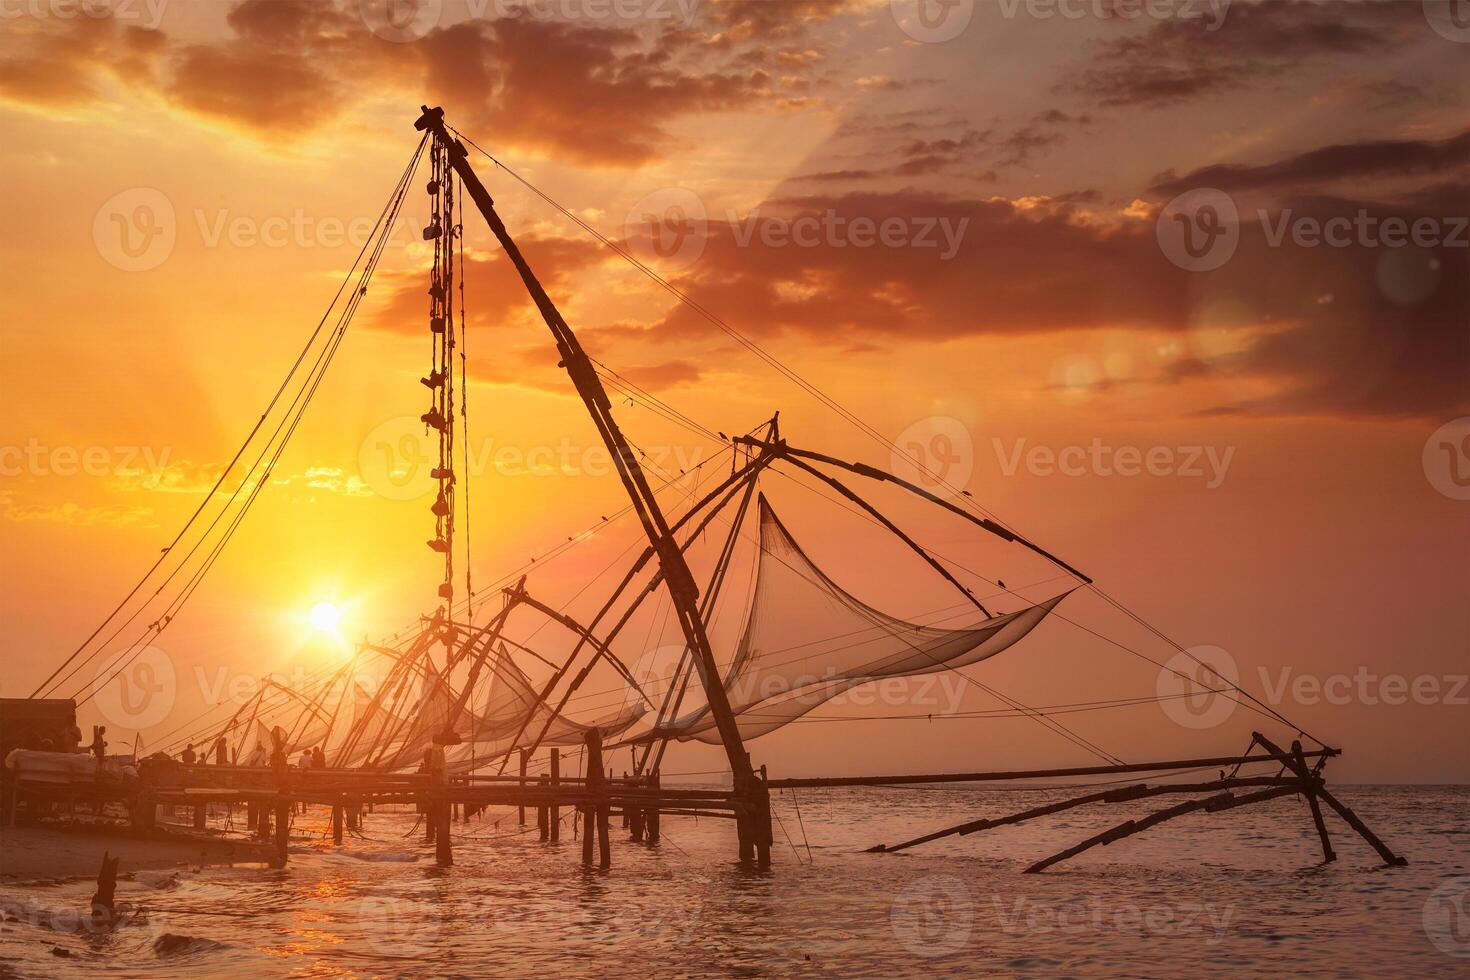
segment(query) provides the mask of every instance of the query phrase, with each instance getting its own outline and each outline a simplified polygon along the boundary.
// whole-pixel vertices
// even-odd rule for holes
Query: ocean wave
[[[224,944],[207,938],[169,933],[163,933],[153,942],[153,948],[158,957],[173,958],[223,948]]]

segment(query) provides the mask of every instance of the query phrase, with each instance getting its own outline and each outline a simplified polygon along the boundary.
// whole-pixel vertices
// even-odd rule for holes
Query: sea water
[[[1337,861],[1325,866],[1305,802],[1295,797],[1214,814],[1192,814],[1031,876],[1026,865],[1126,819],[1169,805],[1169,799],[1087,807],[1020,825],[952,837],[893,855],[862,851],[975,818],[1001,815],[1077,794],[1069,790],[950,787],[781,791],[774,796],[776,859],[769,873],[738,868],[731,821],[666,816],[660,847],[632,844],[613,818],[613,869],[584,871],[568,814],[560,843],[547,845],[503,808],[455,828],[454,866],[440,870],[413,813],[381,809],[365,818],[364,833],[333,847],[324,808],[296,818],[288,868],[222,867],[139,873],[120,884],[118,898],[144,910],[127,924],[99,936],[69,923],[90,899],[91,881],[1,886],[0,977],[455,977],[1060,975],[1157,977],[1274,975],[1464,977],[1470,973],[1470,791],[1463,787],[1341,787],[1336,791],[1410,864],[1386,869],[1371,849],[1329,812]]]

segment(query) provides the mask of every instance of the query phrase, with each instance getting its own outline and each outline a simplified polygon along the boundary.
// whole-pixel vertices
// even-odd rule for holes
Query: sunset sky
[[[909,0],[574,0],[393,5],[305,0],[6,3],[0,24],[4,322],[0,614],[8,629],[0,695],[29,695],[159,556],[250,430],[341,281],[418,140],[419,105],[442,105],[451,124],[893,442],[918,448],[988,510],[1055,552],[1182,645],[1225,650],[1253,695],[1288,678],[1354,677],[1344,704],[1284,693],[1272,705],[1345,753],[1338,780],[1456,782],[1470,778],[1470,246],[1470,33],[1438,3],[1153,3],[1154,18],[1131,2],[959,2],[936,18]],[[351,643],[397,633],[436,604],[430,497],[398,491],[380,460],[417,428],[429,355],[423,173],[361,311],[270,485],[189,605],[156,642],[178,671],[176,704],[142,734],[145,745],[206,708],[217,669],[244,676],[338,663]],[[582,532],[626,503],[541,321],[478,215],[467,214],[473,576],[482,588]],[[909,465],[646,278],[473,150],[471,158],[531,263],[592,356],[712,431],[743,433],[777,412],[792,444],[887,468]],[[753,756],[779,774],[999,768],[1092,761],[1027,719],[806,723],[752,744]],[[865,602],[908,616],[954,602],[911,556],[780,480],[770,498],[818,563]],[[1028,643],[966,673],[1033,705],[1155,694],[1156,669],[1064,623],[1045,623]],[[1078,730],[1132,761],[1242,750],[1255,715],[1193,731],[1154,705],[1074,716]],[[1053,570],[888,492],[874,498],[937,552],[1047,595]],[[639,529],[625,519],[532,570],[531,590],[586,615]],[[1233,254],[1198,272],[1170,239],[1169,201],[1203,188],[1239,213]],[[619,420],[666,476],[717,454],[720,445],[615,396]],[[1162,660],[1170,649],[1083,590],[1060,610]],[[684,221],[673,255],[652,248],[648,215]],[[1354,223],[1340,246],[1293,232],[1337,217]],[[341,606],[341,642],[309,623],[316,603]],[[1387,248],[1385,218],[1424,229],[1423,241]],[[1398,705],[1384,674],[1439,691]],[[920,713],[902,705],[824,708],[827,716]],[[717,751],[683,751],[676,768],[710,769]],[[1152,472],[1122,465],[1119,449],[1155,459]],[[998,706],[971,687],[959,710]],[[863,242],[864,223],[893,234]]]

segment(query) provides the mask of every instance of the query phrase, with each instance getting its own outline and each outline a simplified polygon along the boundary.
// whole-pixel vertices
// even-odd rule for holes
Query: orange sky
[[[1254,695],[1288,684],[1274,706],[1346,752],[1339,779],[1460,782],[1470,776],[1466,699],[1470,523],[1457,477],[1470,472],[1469,253],[1453,219],[1470,213],[1469,46],[1441,32],[1420,4],[1241,3],[1185,5],[1170,19],[1099,17],[1110,5],[981,4],[952,37],[928,41],[902,0],[432,5],[404,36],[370,3],[115,1],[104,16],[78,15],[67,3],[17,4],[0,25],[0,153],[4,159],[4,426],[0,515],[11,653],[0,668],[0,694],[28,695],[155,560],[246,434],[331,296],[414,146],[419,104],[443,104],[451,123],[610,238],[626,242],[684,290],[896,443],[923,446],[988,509],[1056,552],[1184,645],[1223,648]],[[158,738],[206,707],[216,667],[247,677],[343,656],[305,623],[315,602],[341,603],[350,640],[391,634],[434,606],[428,498],[397,493],[376,462],[424,409],[426,197],[418,180],[363,310],[267,490],[185,611],[157,642],[179,673],[177,703],[143,735]],[[623,505],[545,330],[476,215],[468,219],[474,577],[491,583]],[[889,468],[893,456],[641,276],[478,155],[473,160],[537,271],[592,355],[710,429],[742,433],[778,410],[792,443]],[[752,745],[757,760],[787,774],[1090,762],[1027,719],[799,724]],[[1024,645],[968,673],[1029,704],[1154,694],[1156,669],[1063,623],[1047,623]],[[779,481],[770,494],[819,563],[854,592],[901,615],[947,605],[943,584]],[[1152,706],[1074,716],[1078,730],[1130,760],[1243,748],[1253,715],[1196,731]],[[1157,235],[1166,202],[1200,186],[1225,194],[1243,218],[1235,254],[1208,272],[1181,269]],[[1034,582],[1054,573],[952,521],[880,494],[919,540],[992,576]],[[1276,221],[1358,215],[1431,219],[1438,243],[1393,249],[1357,238],[1342,248],[1270,241]],[[638,537],[623,521],[534,572],[533,590],[566,601]],[[707,460],[720,446],[616,399],[628,435],[669,467]],[[1155,657],[1170,651],[1084,591],[1061,611]],[[677,206],[696,235],[693,252],[654,256],[643,216]],[[1334,705],[1282,679],[1358,677]],[[781,239],[793,219],[835,217],[808,245]],[[893,225],[902,242],[861,245],[856,220]],[[1115,454],[1155,450],[1156,472],[1119,473]],[[824,708],[826,716],[921,713],[902,704]],[[1439,692],[1396,704],[1388,674]],[[983,711],[997,703],[970,687],[950,707]],[[700,747],[670,768],[708,769],[718,755]]]

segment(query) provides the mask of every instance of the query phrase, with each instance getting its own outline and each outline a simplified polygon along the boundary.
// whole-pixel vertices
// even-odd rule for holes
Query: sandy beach
[[[43,827],[0,827],[0,882],[97,875],[104,851],[121,857],[120,873],[194,865],[260,862],[268,859],[267,850],[248,842],[159,833],[145,834],[109,827],[47,825]]]

